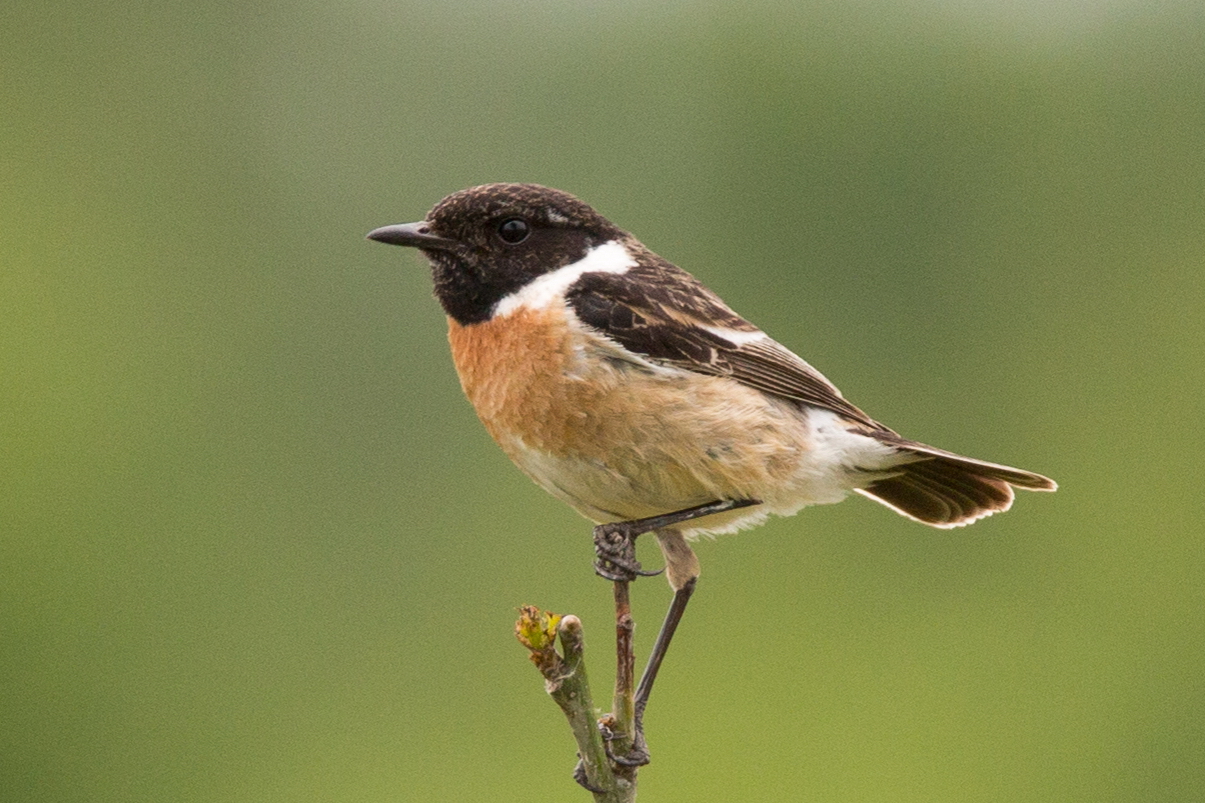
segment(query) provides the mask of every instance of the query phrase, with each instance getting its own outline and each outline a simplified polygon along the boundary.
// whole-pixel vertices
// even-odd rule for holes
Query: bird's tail
[[[898,466],[899,473],[877,481],[858,492],[916,521],[939,528],[950,528],[965,525],[987,516],[1010,508],[1014,498],[1014,488],[1039,491],[1055,491],[1058,484],[1045,476],[1011,467],[973,459],[901,438],[893,433],[874,433],[875,437],[903,451],[918,456],[918,461]]]

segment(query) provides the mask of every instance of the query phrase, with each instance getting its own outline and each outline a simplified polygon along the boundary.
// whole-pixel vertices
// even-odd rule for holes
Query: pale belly
[[[681,528],[686,534],[731,532],[758,523],[771,514],[790,515],[807,505],[839,502],[852,490],[887,474],[901,459],[878,443],[831,426],[833,415],[825,411],[806,412],[781,404],[731,405],[731,399],[714,404],[706,391],[694,386],[683,398],[661,406],[662,416],[652,426],[642,417],[616,416],[605,422],[582,421],[587,430],[595,423],[603,434],[625,429],[627,437],[601,440],[613,447],[596,451],[554,450],[531,445],[516,437],[499,441],[512,460],[541,486],[595,522],[635,519],[680,510],[722,499],[758,499],[762,504],[701,519],[693,526]]]

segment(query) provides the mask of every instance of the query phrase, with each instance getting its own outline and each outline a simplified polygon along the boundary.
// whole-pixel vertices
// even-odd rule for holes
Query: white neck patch
[[[539,310],[562,300],[567,289],[586,273],[625,273],[637,263],[624,247],[617,241],[612,240],[593,248],[580,260],[538,277],[521,288],[499,300],[493,309],[493,317],[505,317],[523,308]]]

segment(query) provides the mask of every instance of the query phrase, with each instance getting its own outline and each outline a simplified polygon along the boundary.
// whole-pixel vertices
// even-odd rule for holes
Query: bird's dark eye
[[[498,236],[505,242],[512,245],[520,243],[526,239],[530,233],[530,226],[526,221],[520,218],[508,218],[500,223],[497,228]]]

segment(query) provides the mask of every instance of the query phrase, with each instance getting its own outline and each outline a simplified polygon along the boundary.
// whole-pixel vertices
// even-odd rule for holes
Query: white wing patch
[[[563,301],[566,290],[586,273],[625,273],[638,263],[618,241],[609,241],[592,249],[580,260],[538,277],[518,290],[500,299],[493,310],[493,317],[504,317],[524,308],[536,310],[546,308],[551,304]]]
[[[769,340],[768,336],[760,330],[744,331],[715,326],[703,326],[702,328],[711,333],[723,338],[736,346],[745,345],[751,343]]]

